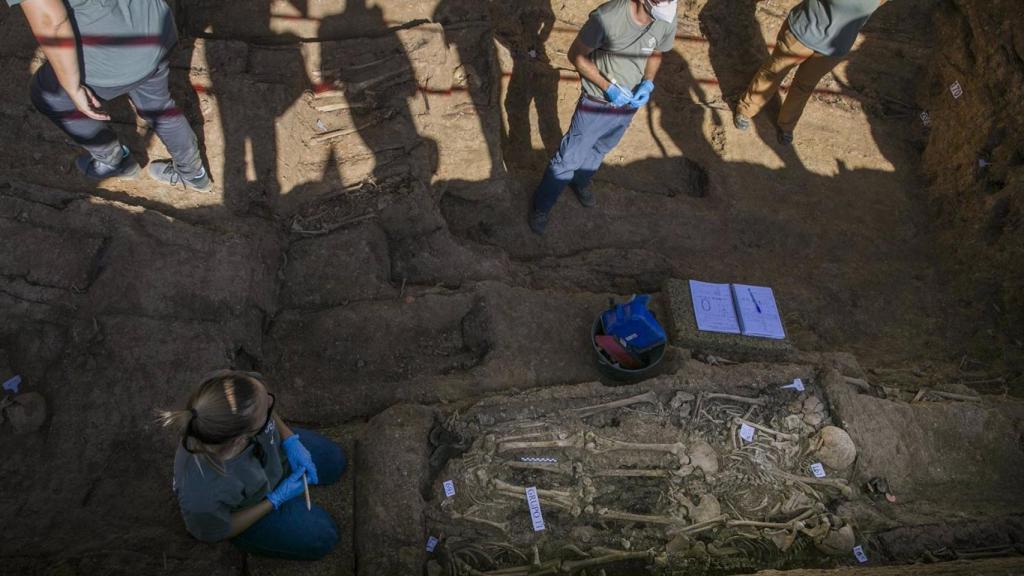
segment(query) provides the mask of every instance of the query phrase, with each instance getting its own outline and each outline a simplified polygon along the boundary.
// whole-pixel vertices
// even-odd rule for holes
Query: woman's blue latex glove
[[[269,500],[275,510],[278,510],[282,504],[304,493],[303,471],[300,470],[293,473],[281,481],[274,490],[267,495],[267,500]]]
[[[639,108],[647,104],[654,89],[654,83],[650,80],[644,80],[636,87],[632,100],[630,101],[630,105],[635,108]]]
[[[633,97],[633,95],[627,90],[615,84],[610,84],[605,93],[606,98],[611,105],[615,107],[621,107],[630,103]]]
[[[283,441],[282,445],[293,473],[306,471],[308,484],[318,484],[317,470],[310,453],[301,442],[298,434],[294,434]]]

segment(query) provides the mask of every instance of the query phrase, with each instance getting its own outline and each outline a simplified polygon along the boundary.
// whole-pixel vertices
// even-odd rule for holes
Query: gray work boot
[[[737,112],[734,114],[733,121],[734,125],[738,130],[742,131],[746,131],[750,127],[751,123],[751,119],[744,115]]]
[[[118,165],[111,165],[97,160],[88,152],[82,154],[77,157],[75,163],[77,168],[88,178],[95,180],[104,180],[110,178],[118,178],[133,179],[140,172],[140,166],[131,155],[127,147],[122,144],[121,149],[122,155]]]
[[[201,167],[201,171],[199,175],[191,178],[185,178],[176,170],[172,161],[168,160],[156,160],[149,163],[148,172],[150,177],[160,182],[174,186],[182,185],[200,192],[209,192],[212,188],[212,183],[205,169]]]

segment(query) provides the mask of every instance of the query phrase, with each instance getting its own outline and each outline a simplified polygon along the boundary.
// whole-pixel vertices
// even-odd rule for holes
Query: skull
[[[852,526],[847,524],[839,528],[834,528],[820,541],[815,543],[816,548],[823,553],[833,556],[841,556],[849,554],[856,543],[855,535]]]
[[[705,441],[701,440],[696,440],[690,447],[688,454],[690,460],[690,464],[703,470],[706,475],[712,475],[717,473],[719,469],[719,465],[717,455],[712,446]]]
[[[825,426],[819,433],[813,443],[813,451],[824,465],[837,470],[843,470],[850,466],[856,458],[856,448],[849,434],[843,429],[833,426]]]

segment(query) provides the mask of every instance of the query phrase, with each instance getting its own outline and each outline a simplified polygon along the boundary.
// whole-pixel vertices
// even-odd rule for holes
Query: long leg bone
[[[760,431],[770,434],[780,439],[785,440],[798,441],[801,437],[796,434],[792,434],[781,432],[759,424],[738,417],[733,419],[734,424],[741,425],[745,424]]]
[[[619,551],[614,553],[587,559],[575,561],[562,562],[560,571],[571,574],[579,570],[612,563],[617,562],[635,559],[644,559],[651,560],[654,556],[651,551]]]
[[[845,479],[837,478],[820,478],[799,476],[775,469],[774,474],[784,479],[809,485],[817,485],[831,487],[837,489],[847,498],[853,498],[853,490]]]
[[[608,469],[596,471],[591,475],[601,477],[642,477],[667,478],[674,475],[676,471],[664,469]]]
[[[598,453],[627,450],[632,451],[653,451],[670,453],[679,457],[682,463],[688,463],[689,459],[685,452],[686,450],[686,445],[680,442],[667,444],[665,443],[636,443],[620,441],[612,439],[598,437],[594,436],[594,452]]]
[[[583,418],[605,411],[640,403],[647,403],[658,404],[658,399],[657,395],[654,391],[650,391],[643,394],[598,405],[588,407],[572,409],[568,411],[575,413],[578,417]]]
[[[728,517],[725,513],[719,516],[702,522],[697,523],[677,529],[673,530],[673,534],[694,534],[713,528],[726,522]]]
[[[727,400],[750,404],[757,405],[766,405],[766,400],[759,397],[750,397],[718,393],[705,393],[704,398],[708,400],[717,399]]]
[[[496,522],[470,515],[464,515],[449,509],[448,512],[451,518],[455,520],[460,520],[490,527],[498,530],[504,534],[509,535],[510,525],[506,522]]]
[[[750,527],[776,529],[791,529],[795,527],[802,527],[803,523],[800,521],[793,521],[785,523],[777,522],[768,522],[745,520],[728,520],[725,524],[729,527]]]
[[[670,525],[681,525],[685,524],[685,520],[668,516],[648,515],[630,513],[605,509],[600,509],[597,514],[602,518],[607,519],[651,524]]]
[[[563,509],[572,510],[574,507],[574,496],[571,492],[543,489],[537,489],[537,494],[542,504],[552,505]],[[493,479],[493,485],[495,490],[502,494],[517,498],[521,498],[525,497],[526,487],[505,482],[499,479]]]
[[[565,439],[544,441],[526,442],[505,442],[498,445],[497,450],[499,453],[516,450],[539,450],[548,449],[571,448],[581,449],[584,445],[584,434],[580,432]]]

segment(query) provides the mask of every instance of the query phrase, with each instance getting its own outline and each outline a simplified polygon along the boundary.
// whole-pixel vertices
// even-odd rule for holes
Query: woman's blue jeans
[[[306,510],[305,497],[297,497],[283,504],[232,540],[235,545],[244,551],[256,555],[295,560],[319,560],[330,552],[339,541],[339,530],[335,522],[325,510],[314,504],[311,510]],[[329,485],[338,481],[347,467],[347,457],[339,445],[315,432],[298,428],[292,428],[309,451],[316,466],[320,485]]]

